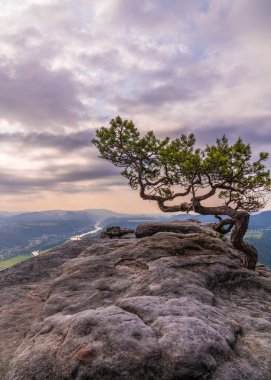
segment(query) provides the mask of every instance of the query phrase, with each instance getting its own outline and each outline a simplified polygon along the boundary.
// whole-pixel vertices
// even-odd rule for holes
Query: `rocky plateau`
[[[227,238],[222,238],[207,225],[193,220],[184,222],[173,222],[169,224],[149,223],[139,226],[134,234],[113,235],[79,241],[69,242],[61,247],[0,272],[0,380],[115,380],[148,380],[152,379],[173,380],[246,380],[271,380],[271,271],[259,264],[255,272],[241,267],[242,254],[234,249]]]

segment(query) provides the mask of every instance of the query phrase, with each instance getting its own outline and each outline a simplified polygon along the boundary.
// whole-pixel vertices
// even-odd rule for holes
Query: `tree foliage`
[[[117,117],[110,122],[110,127],[102,127],[96,131],[96,137],[92,141],[99,150],[100,157],[109,161],[116,166],[122,168],[121,174],[126,177],[132,189],[139,190],[140,198],[156,201],[160,209],[165,212],[190,211],[192,210],[201,214],[207,214],[214,215],[219,219],[219,223],[214,225],[217,230],[223,233],[229,232],[235,226],[232,240],[235,246],[249,256],[247,244],[243,240],[249,218],[248,212],[261,210],[266,205],[266,196],[271,187],[270,171],[266,169],[265,162],[268,157],[268,153],[262,152],[257,159],[253,162],[251,146],[247,144],[240,138],[231,145],[225,135],[218,139],[214,145],[208,145],[203,148],[197,148],[194,134],[185,135],[172,139],[168,137],[160,140],[151,130],[142,137],[132,121],[126,120]],[[216,207],[208,207],[204,205],[204,201],[215,196]],[[229,219],[222,219],[220,215],[228,215]],[[247,266],[252,267],[256,265],[247,262]]]

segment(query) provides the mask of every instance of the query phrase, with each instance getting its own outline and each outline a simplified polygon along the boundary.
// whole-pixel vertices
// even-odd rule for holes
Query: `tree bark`
[[[231,241],[234,247],[244,253],[246,258],[245,262],[242,265],[249,269],[255,270],[258,258],[257,250],[252,246],[244,241],[243,239],[248,228],[249,220],[250,216],[248,212],[235,210],[228,206],[212,207],[208,207],[202,206],[199,202],[194,205],[194,210],[198,213],[204,215],[216,215],[214,216],[222,215],[226,215],[230,217],[233,222],[233,230],[231,236]],[[216,229],[216,225],[214,225],[214,229]]]

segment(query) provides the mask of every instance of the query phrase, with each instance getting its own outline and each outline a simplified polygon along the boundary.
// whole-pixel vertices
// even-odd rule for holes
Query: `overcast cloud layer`
[[[169,134],[174,137],[183,132],[195,131],[200,144],[212,143],[225,132],[232,140],[240,136],[252,145],[255,151],[271,151],[271,22],[271,0],[265,0],[141,0],[137,1],[123,0],[0,0],[0,197],[0,210],[25,210],[53,208],[76,208],[107,207],[115,210],[144,212],[154,210],[149,204],[138,199],[138,195],[128,189],[124,179],[119,176],[119,171],[97,158],[97,151],[89,145],[96,129],[117,115],[132,119],[142,132],[153,128],[160,136]]]

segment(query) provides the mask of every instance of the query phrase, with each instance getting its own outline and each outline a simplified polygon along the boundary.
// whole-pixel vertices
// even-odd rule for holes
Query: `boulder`
[[[111,226],[113,227],[108,227],[105,231],[101,232],[100,237],[103,238],[108,238],[112,239],[113,238],[119,238],[124,236],[125,235],[134,233],[134,230],[132,229],[126,228],[122,228],[118,226]]]
[[[175,221],[167,223],[155,222],[151,222],[139,225],[136,229],[135,233],[137,238],[143,238],[141,237],[151,236],[158,232],[168,232],[185,233],[183,234],[190,233],[200,233],[202,230],[199,222],[195,219],[191,219],[188,221]]]
[[[195,222],[189,222],[176,232],[176,223],[170,228],[169,224],[164,225],[166,230],[158,232],[142,238],[118,239],[94,239],[69,243],[50,253],[39,256],[0,273],[0,380],[66,380],[70,379],[121,380],[179,379],[238,380],[269,380],[271,376],[271,273],[265,266],[258,266],[255,272],[241,268],[241,254],[233,248],[229,240],[222,239],[206,225]],[[146,231],[148,227],[141,226],[139,230]]]

